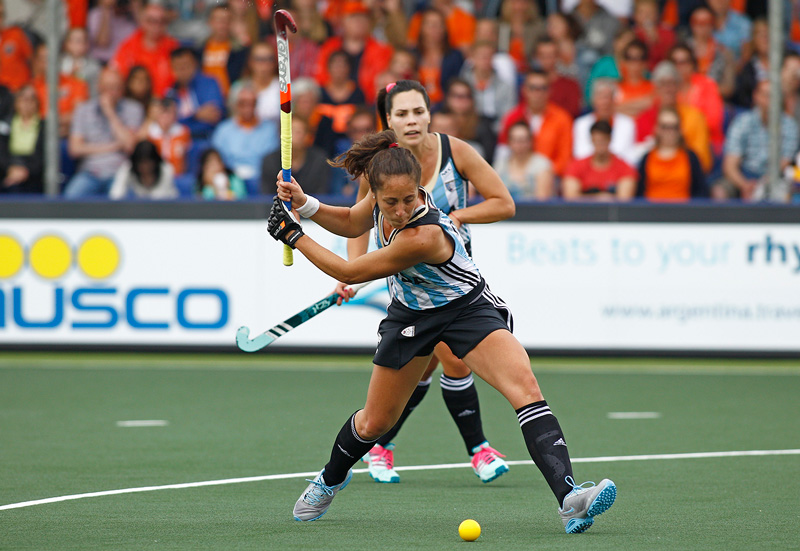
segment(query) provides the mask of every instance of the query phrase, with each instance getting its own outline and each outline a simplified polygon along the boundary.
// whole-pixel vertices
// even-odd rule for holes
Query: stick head
[[[291,14],[286,10],[281,9],[276,11],[274,15],[274,24],[277,34],[285,38],[287,35],[287,29],[293,33],[297,33],[297,26]]]

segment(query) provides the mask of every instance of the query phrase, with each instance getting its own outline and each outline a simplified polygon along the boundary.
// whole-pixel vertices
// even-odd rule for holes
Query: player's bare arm
[[[479,224],[496,222],[513,217],[515,213],[515,204],[507,188],[493,168],[467,143],[457,138],[450,136],[450,140],[454,162],[465,179],[469,180],[484,199],[483,202],[455,211],[456,219],[461,223]]]
[[[359,283],[389,276],[420,263],[438,264],[447,261],[452,255],[454,246],[439,228],[432,225],[415,228],[410,228],[398,234],[389,246],[376,250],[351,261],[345,260],[315,242],[306,235],[297,240],[295,247],[299,250],[314,264],[328,275],[346,284]]]
[[[352,207],[340,207],[322,204],[314,215],[309,218],[332,233],[345,237],[356,237],[368,232],[372,225],[372,210],[375,202],[368,196]],[[292,177],[291,182],[285,182],[279,177],[276,183],[278,197],[283,201],[291,201],[293,209],[302,208],[308,200],[308,196],[304,193],[298,182]]]

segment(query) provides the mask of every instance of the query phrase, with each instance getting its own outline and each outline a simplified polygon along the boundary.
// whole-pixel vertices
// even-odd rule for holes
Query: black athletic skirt
[[[374,359],[374,364],[399,370],[417,356],[429,356],[438,342],[445,342],[458,358],[463,358],[489,334],[499,329],[513,330],[513,319],[510,311],[503,301],[494,295],[482,279],[480,284],[466,295],[444,306],[428,310],[412,310],[394,299],[389,305],[386,318],[379,325],[379,343]]]

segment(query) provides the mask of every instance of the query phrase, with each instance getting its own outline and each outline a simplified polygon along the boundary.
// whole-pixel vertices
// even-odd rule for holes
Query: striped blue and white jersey
[[[480,272],[468,253],[460,234],[446,214],[436,208],[430,195],[421,188],[426,197],[425,204],[420,206],[412,216],[408,224],[401,229],[395,229],[386,237],[383,231],[383,216],[376,205],[373,212],[375,227],[375,239],[378,249],[388,246],[399,233],[405,229],[425,225],[439,225],[455,245],[452,257],[444,263],[434,264],[419,263],[387,278],[391,297],[412,310],[427,310],[444,306],[468,293],[481,284],[482,278]]]
[[[437,163],[438,170],[434,172],[432,179],[424,187],[431,197],[436,207],[448,215],[455,210],[466,208],[468,196],[468,182],[459,172],[454,162],[449,135],[435,133],[439,140],[439,157]],[[458,230],[462,237],[469,253],[470,251],[471,236],[468,224],[463,224]]]

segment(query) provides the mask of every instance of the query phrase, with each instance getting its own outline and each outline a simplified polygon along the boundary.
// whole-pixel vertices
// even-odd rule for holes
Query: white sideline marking
[[[620,420],[637,419],[656,419],[661,417],[661,412],[609,412],[606,416],[610,419]]]
[[[123,421],[117,421],[116,425],[119,427],[157,427],[164,426],[168,425],[168,421],[164,420],[125,420]]]
[[[174,489],[180,489],[285,479],[313,477],[317,475],[318,471],[290,473],[250,477],[234,478],[217,480],[131,488],[95,492],[62,496],[9,504],[0,506],[0,511],[86,498]],[[682,459],[691,459],[764,456],[800,455],[800,449],[787,449],[783,450],[756,450],[665,454],[618,456],[606,456],[583,458],[572,458],[571,463],[590,463]],[[436,470],[471,467],[471,463],[456,463],[452,464],[426,465],[396,467],[396,471],[409,471]],[[533,465],[532,460],[520,460],[518,461],[508,461],[508,465]],[[352,470],[357,474],[369,472],[367,468]]]

